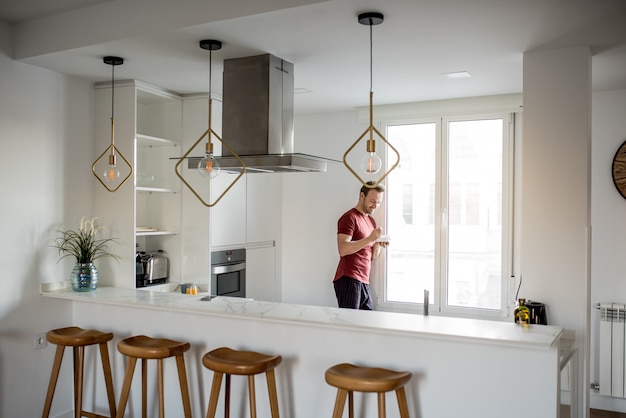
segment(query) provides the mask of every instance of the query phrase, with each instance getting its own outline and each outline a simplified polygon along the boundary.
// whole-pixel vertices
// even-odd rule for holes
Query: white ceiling
[[[96,82],[111,80],[111,67],[102,63],[103,55],[117,55],[126,59],[125,65],[115,68],[115,79],[136,79],[183,94],[205,92],[208,88],[208,52],[198,47],[200,39],[217,39],[223,42],[223,50],[213,52],[213,92],[221,93],[221,63],[224,58],[270,53],[294,63],[296,89],[307,89],[310,93],[296,94],[296,113],[333,111],[368,105],[369,93],[369,27],[358,24],[356,14],[366,11],[378,11],[385,15],[384,24],[373,27],[373,87],[375,104],[394,103],[522,92],[523,52],[538,49],[589,46],[593,56],[593,90],[626,88],[626,0],[361,0],[228,0],[0,0],[0,19],[11,24],[13,36],[13,57],[17,60]],[[445,79],[442,73],[467,71],[473,75],[468,79]]]

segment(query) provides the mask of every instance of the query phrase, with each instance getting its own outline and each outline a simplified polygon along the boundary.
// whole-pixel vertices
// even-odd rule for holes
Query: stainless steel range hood
[[[292,172],[326,172],[327,161],[336,161],[310,155],[294,153],[294,81],[293,64],[270,54],[224,60],[223,93],[222,138],[244,161],[250,173]],[[231,171],[240,170],[241,166],[238,160],[224,147],[222,156],[217,158],[222,170]],[[190,159],[189,168],[197,167],[197,159]]]

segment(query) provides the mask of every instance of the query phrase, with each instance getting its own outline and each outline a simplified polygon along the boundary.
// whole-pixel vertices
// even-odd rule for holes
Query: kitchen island
[[[559,349],[563,329],[559,327],[535,325],[524,327],[508,322],[504,322],[384,312],[367,312],[327,307],[288,304],[223,297],[202,301],[206,294],[185,295],[179,293],[102,287],[93,292],[78,293],[68,289],[41,291],[44,297],[59,299],[59,303],[72,302],[74,325],[115,332],[114,342],[131,335],[138,334],[188,340],[193,347],[186,356],[194,416],[205,415],[212,374],[201,365],[201,354],[221,346],[282,354],[283,362],[276,370],[281,417],[315,418],[331,415],[336,391],[324,382],[324,370],[337,363],[346,362],[412,371],[413,377],[407,388],[411,417],[448,417],[464,415],[499,418],[507,411],[531,404],[535,416],[558,417],[559,407],[561,355]],[[168,396],[165,415],[175,416],[181,405],[174,364],[165,363]],[[257,399],[260,417],[268,417],[265,381],[257,378]],[[117,393],[123,376],[123,360],[115,349],[111,348],[114,378]],[[375,396],[354,396],[358,408],[366,405],[371,416],[376,411]],[[96,408],[107,409],[102,387],[85,393],[96,393],[95,399],[86,399]],[[239,416],[247,408],[243,393],[233,399],[232,416]],[[398,417],[395,399],[390,393],[387,400],[389,417]],[[245,379],[233,378],[233,390],[237,393],[245,390]],[[139,405],[136,400],[129,405],[135,412]],[[139,388],[130,397],[140,398]]]

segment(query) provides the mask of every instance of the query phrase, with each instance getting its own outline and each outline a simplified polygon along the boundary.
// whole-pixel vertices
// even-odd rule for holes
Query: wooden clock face
[[[622,197],[626,199],[626,140],[618,149],[614,157],[612,165],[612,175],[613,181],[618,191]]]

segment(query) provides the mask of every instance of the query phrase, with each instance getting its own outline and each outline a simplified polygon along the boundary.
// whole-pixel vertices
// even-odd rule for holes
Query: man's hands
[[[370,243],[371,241],[375,241],[382,236],[382,228],[378,227],[371,232],[371,233],[369,237],[370,239]]]
[[[372,232],[369,237],[370,239],[374,241],[374,245],[377,246],[385,248],[389,245],[389,241],[377,241],[382,235],[382,228],[378,227],[372,231]]]

